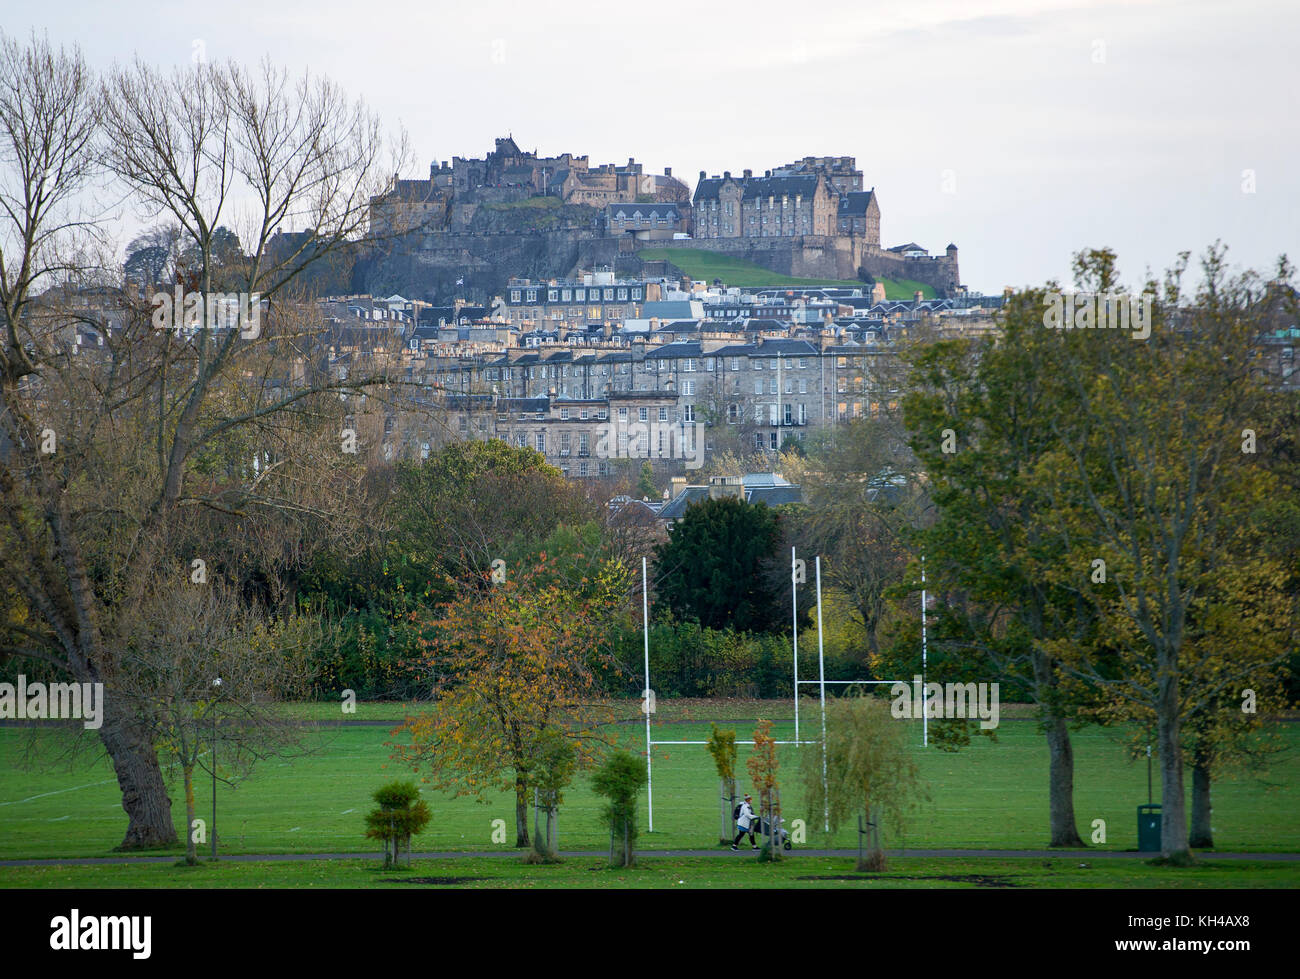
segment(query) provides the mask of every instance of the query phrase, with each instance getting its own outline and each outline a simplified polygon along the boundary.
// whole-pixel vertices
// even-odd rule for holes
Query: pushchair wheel
[[[792,845],[791,841],[787,839],[783,844],[784,850],[792,850]]]

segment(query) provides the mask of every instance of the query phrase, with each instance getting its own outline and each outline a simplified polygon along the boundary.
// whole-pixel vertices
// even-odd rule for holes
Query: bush
[[[640,789],[647,784],[646,765],[641,759],[625,751],[615,751],[592,778],[593,791],[609,800],[602,813],[611,833],[610,865],[629,867],[634,865],[634,849],[638,834],[636,822],[636,802]]]
[[[367,828],[365,837],[380,840],[384,843],[385,868],[395,866],[400,858],[400,851],[403,846],[409,847],[410,838],[422,831],[431,818],[431,813],[424,801],[419,798],[419,790],[412,781],[390,783],[376,790],[372,796],[380,806],[365,817]]]

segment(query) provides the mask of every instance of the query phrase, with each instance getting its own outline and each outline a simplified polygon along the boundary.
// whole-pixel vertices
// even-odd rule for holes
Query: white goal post
[[[798,635],[797,586],[802,581],[801,564],[792,545],[791,550],[791,578],[793,617],[792,625],[793,647],[793,690],[795,739],[791,741],[775,741],[779,745],[822,745],[823,788],[825,788],[827,770],[825,741],[826,685],[855,685],[892,684],[905,681],[879,680],[825,680],[820,564],[820,555],[815,558],[819,676],[817,680],[798,680]],[[651,685],[649,653],[648,598],[647,558],[642,557],[643,600],[644,673],[645,685],[642,696],[642,710],[645,716],[647,782],[648,832],[654,832],[652,749],[657,745],[707,745],[708,741],[690,740],[656,740],[652,738],[651,721],[653,689]],[[799,692],[802,685],[816,685],[819,689],[821,713],[821,740],[801,740],[799,722]],[[923,653],[922,680],[923,684],[927,661],[925,612],[926,603],[924,559],[922,557],[922,639]],[[928,719],[922,711],[923,746],[928,746]],[[825,829],[829,831],[829,812],[824,813]]]

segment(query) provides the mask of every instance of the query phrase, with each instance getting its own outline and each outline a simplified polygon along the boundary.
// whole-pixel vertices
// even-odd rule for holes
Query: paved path
[[[1092,859],[1151,859],[1158,854],[1129,851],[1065,850],[1000,850],[910,849],[887,851],[890,857],[908,857],[997,859],[1010,858],[1077,860],[1083,862]],[[174,864],[180,857],[179,853],[165,856],[0,860],[0,867],[129,865],[134,864]],[[372,851],[347,853],[259,854],[222,855],[221,860],[235,862],[283,862],[357,859],[380,861],[380,856]],[[525,850],[521,848],[516,850],[477,852],[455,851],[413,852],[412,859],[518,858]],[[644,857],[692,857],[721,858],[753,852],[746,849],[737,853],[725,847],[706,850],[637,850],[637,855]],[[1197,856],[1211,860],[1300,861],[1300,853],[1202,853]],[[858,851],[851,849],[807,849],[796,847],[790,856],[839,857],[856,857]],[[560,851],[561,857],[600,857],[609,855],[605,850]]]

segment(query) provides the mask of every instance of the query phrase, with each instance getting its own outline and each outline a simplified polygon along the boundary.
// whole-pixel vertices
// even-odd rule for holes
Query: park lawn
[[[1190,869],[1156,866],[1145,860],[1069,858],[893,858],[883,873],[857,873],[852,858],[792,856],[773,864],[760,864],[750,852],[720,858],[640,856],[634,868],[611,868],[603,857],[573,856],[549,866],[530,866],[515,858],[414,859],[409,870],[384,871],[377,860],[352,859],[256,863],[221,860],[190,867],[163,864],[21,867],[0,867],[0,888],[375,888],[450,887],[480,889],[519,888],[656,888],[748,890],[754,888],[1202,888],[1294,888],[1300,885],[1300,863],[1276,861],[1206,861]]]
[[[748,260],[703,249],[689,248],[648,248],[638,251],[638,257],[645,261],[667,260],[694,279],[710,282],[719,278],[728,286],[741,288],[842,286],[863,288],[865,295],[869,295],[867,284],[856,280],[821,279],[791,276],[775,272]],[[926,299],[935,298],[933,287],[915,281],[880,279],[884,285],[887,299],[912,299],[916,291],[921,291]]]
[[[388,726],[326,727],[310,734],[311,753],[293,759],[268,759],[236,787],[217,787],[221,853],[356,853],[374,849],[362,836],[364,813],[374,806],[370,794],[385,781],[413,776],[390,757]],[[916,757],[930,796],[907,827],[885,835],[888,848],[1039,849],[1047,843],[1047,757],[1044,741],[1031,720],[1005,720],[995,743],[983,738],[955,754],[920,747],[920,722],[911,722]],[[88,732],[76,761],[23,770],[24,756],[34,743],[48,759],[67,746],[72,736],[61,730],[2,727],[0,739],[0,858],[111,856],[127,825],[114,775]],[[1214,827],[1217,846],[1222,851],[1300,851],[1300,763],[1298,726],[1283,723],[1280,735],[1289,748],[1263,777],[1220,781],[1214,787]],[[718,779],[702,745],[656,745],[653,755],[654,831],[642,824],[645,849],[695,849],[716,845],[719,832]],[[1127,759],[1121,732],[1091,728],[1075,733],[1077,820],[1085,840],[1094,832],[1094,820],[1105,820],[1105,849],[1130,850],[1136,847],[1136,805],[1146,801],[1146,765]],[[413,845],[418,851],[486,851],[514,844],[513,796],[492,792],[483,800],[452,798],[426,785],[424,790],[435,819]],[[562,849],[602,849],[608,844],[598,800],[582,776],[567,791],[558,822]],[[780,749],[786,821],[803,817],[798,775],[798,753],[809,749],[788,745]],[[700,705],[697,723],[654,724],[654,740],[703,740],[708,736],[707,705]],[[856,847],[853,828],[826,837],[813,819],[806,825],[806,847]],[[644,750],[644,726],[635,722],[614,725],[615,736],[630,750]],[[742,742],[739,764],[743,784],[752,720],[729,721]],[[198,816],[211,818],[210,782],[197,779]],[[184,819],[182,794],[173,780],[173,810],[180,833]],[[804,709],[802,737],[816,734],[817,712]],[[793,724],[781,720],[773,730],[779,739],[793,739]],[[752,708],[773,715],[790,703]]]

